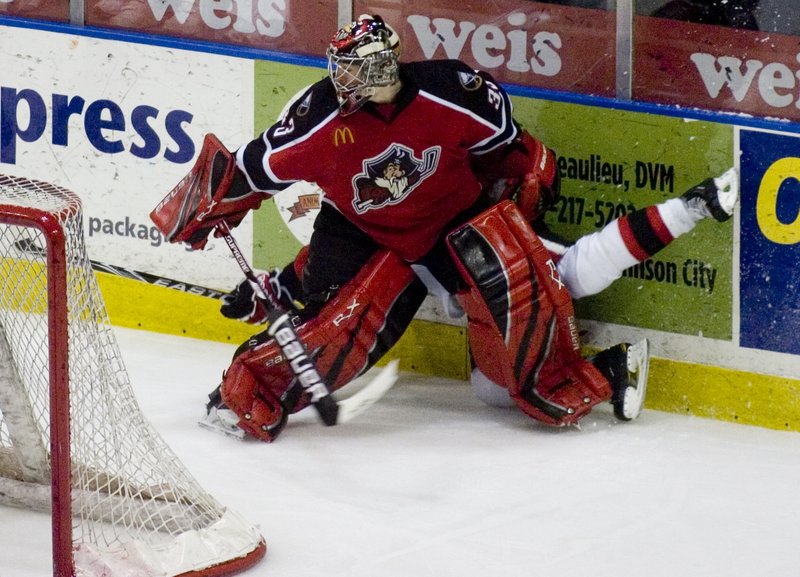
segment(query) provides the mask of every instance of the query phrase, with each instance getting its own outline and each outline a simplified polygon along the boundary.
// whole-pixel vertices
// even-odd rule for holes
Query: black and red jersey
[[[255,189],[272,195],[298,181],[315,182],[324,192],[324,200],[377,242],[409,261],[417,260],[431,248],[452,219],[475,202],[482,188],[470,165],[475,158],[509,145],[521,132],[512,117],[512,105],[505,91],[486,73],[477,72],[458,60],[442,60],[401,64],[400,71],[403,87],[394,105],[377,105],[371,102],[350,116],[340,116],[333,84],[327,77],[298,94],[290,103],[279,121],[237,152],[237,163]]]

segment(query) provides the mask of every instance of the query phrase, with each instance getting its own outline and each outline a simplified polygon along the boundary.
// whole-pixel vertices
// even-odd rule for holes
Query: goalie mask
[[[334,36],[327,50],[328,64],[328,72],[334,84],[339,103],[340,115],[349,115],[356,111],[375,94],[377,88],[393,85],[398,79],[398,61],[400,50],[400,40],[396,32],[377,15],[373,16],[363,15],[357,20],[341,28]]]

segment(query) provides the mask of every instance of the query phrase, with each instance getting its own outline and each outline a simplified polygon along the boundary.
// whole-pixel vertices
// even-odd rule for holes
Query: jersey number
[[[275,137],[279,137],[284,136],[291,133],[295,128],[293,119],[291,117],[280,126],[275,129],[273,133]]]
[[[500,90],[495,84],[489,81],[485,81],[488,91],[488,99],[491,105],[498,111],[502,105],[503,99]]]

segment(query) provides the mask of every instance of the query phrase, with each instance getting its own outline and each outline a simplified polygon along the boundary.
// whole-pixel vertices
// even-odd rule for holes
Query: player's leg
[[[738,179],[736,171],[731,169],[720,177],[708,179],[686,191],[681,197],[642,209],[617,219],[599,231],[580,238],[574,245],[567,247],[547,246],[561,255],[558,264],[559,273],[575,299],[599,293],[620,277],[625,270],[651,257],[680,236],[692,230],[700,220],[711,218],[722,223],[731,217],[738,195]]]
[[[322,372],[328,386],[335,390],[365,371],[399,338],[424,297],[424,289],[415,283],[413,271],[397,259],[379,258],[376,244],[329,206],[324,204],[315,222],[310,244],[300,251],[291,264],[264,274],[270,279],[267,288],[294,316],[294,323],[308,350],[314,355],[316,368]],[[234,354],[234,361],[224,376],[222,385],[210,394],[206,418],[200,423],[241,438],[243,429],[237,426],[244,414],[250,415],[249,424],[260,423],[262,438],[273,438],[282,429],[286,415],[307,406],[307,399],[301,397],[301,389],[296,387],[289,393],[292,374],[281,357],[279,348],[265,329],[241,344]],[[221,310],[224,315],[252,323],[265,322],[267,314],[248,282],[244,281],[225,300]],[[350,319],[360,315],[379,325],[362,327],[362,334],[350,338],[341,330],[348,326]],[[339,362],[330,356],[337,341],[343,348]],[[262,402],[254,403],[246,400],[258,390]],[[252,368],[252,357],[260,358],[265,367]],[[364,295],[365,290],[375,290],[377,295]],[[401,293],[408,289],[404,295],[392,293],[392,287]],[[346,358],[348,367],[341,367]]]
[[[317,315],[327,301],[334,297],[339,289],[356,276],[373,255],[379,250],[378,245],[366,234],[351,223],[335,209],[324,202],[314,223],[314,230],[310,239],[308,258],[304,265],[300,278],[302,285],[304,310],[302,316],[305,320]]]

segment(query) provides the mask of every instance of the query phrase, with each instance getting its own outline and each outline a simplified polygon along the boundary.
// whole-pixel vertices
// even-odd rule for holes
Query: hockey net
[[[0,503],[50,512],[53,522],[53,563],[55,576],[130,577],[190,575],[197,577],[226,575],[251,567],[265,554],[265,544],[259,532],[233,511],[228,510],[202,489],[143,415],[136,400],[85,249],[81,205],[77,196],[61,187],[28,179],[0,175]]]

